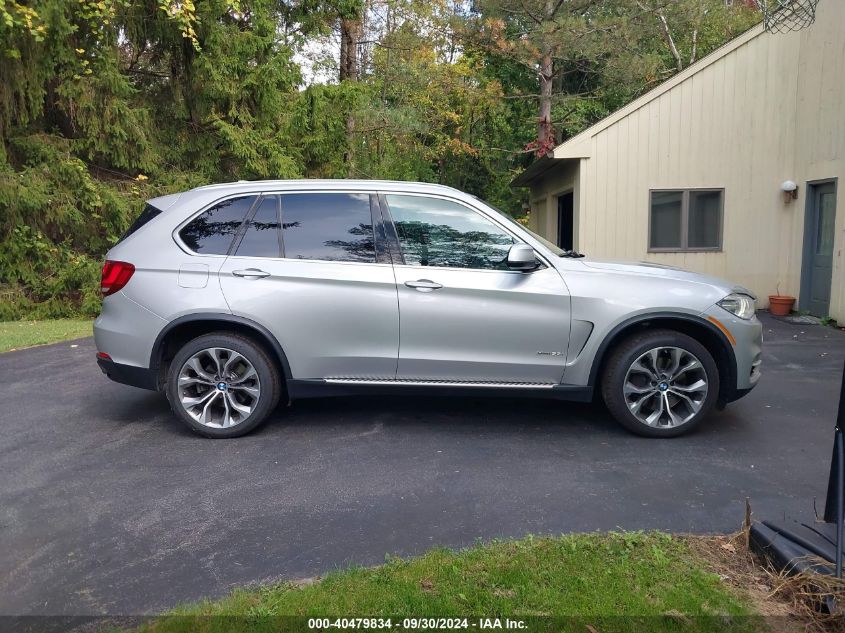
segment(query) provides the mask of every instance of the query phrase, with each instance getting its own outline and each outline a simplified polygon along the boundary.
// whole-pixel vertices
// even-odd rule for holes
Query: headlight
[[[750,296],[743,294],[733,293],[716,303],[722,308],[740,318],[747,320],[752,318],[755,313],[755,300]]]

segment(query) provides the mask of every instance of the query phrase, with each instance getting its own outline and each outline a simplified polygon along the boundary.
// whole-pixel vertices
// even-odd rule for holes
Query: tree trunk
[[[692,42],[690,58],[689,63],[690,65],[694,63],[697,59],[697,54],[698,32],[698,27],[696,27],[693,32],[692,37]]]
[[[341,34],[339,80],[357,81],[360,79],[359,56],[359,48],[363,30],[363,22],[359,19],[341,19],[340,24]],[[348,177],[354,176],[354,168],[355,122],[352,105],[346,119],[346,131],[347,149],[344,156]]]
[[[339,80],[341,82],[347,78],[348,60],[348,49],[346,33],[346,21],[342,19],[340,21],[340,40],[339,63]]]
[[[361,38],[362,26],[362,22],[357,19],[341,19],[340,24],[341,37],[340,48],[340,58],[339,79],[342,81],[346,79],[357,81],[359,77],[358,51]]]
[[[684,69],[683,61],[679,51],[676,45],[666,18],[662,11],[658,11],[657,15],[661,25],[665,40],[673,57],[676,61],[676,67],[679,72]]]
[[[641,0],[637,0],[637,4],[640,9],[645,12],[652,13],[656,16],[660,24],[662,36],[667,45],[672,56],[675,61],[677,71],[681,72],[684,68],[683,60],[677,47],[672,34],[666,17],[661,7],[652,8],[648,5],[644,4]]]
[[[347,116],[346,123],[347,150],[344,157],[346,164],[347,174],[347,178],[352,178],[355,174],[354,160],[355,126],[355,120],[351,109]]]
[[[536,154],[539,158],[549,152],[554,146],[554,135],[551,122],[551,106],[553,91],[554,70],[553,65],[553,48],[551,43],[543,42],[539,67],[539,88],[540,88]],[[557,8],[561,5],[558,3],[556,7],[554,0],[546,0],[544,4],[543,17],[546,22],[554,21]]]
[[[554,135],[551,120],[551,106],[553,90],[553,62],[550,48],[546,48],[541,59],[539,78],[540,87],[539,110],[537,134],[537,155],[541,156],[547,153],[554,145]]]

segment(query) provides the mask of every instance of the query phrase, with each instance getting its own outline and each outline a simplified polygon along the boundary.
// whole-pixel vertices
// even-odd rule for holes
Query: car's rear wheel
[[[611,354],[602,376],[602,392],[605,403],[616,419],[630,431],[647,437],[674,437],[692,430],[710,413],[717,401],[719,389],[719,373],[713,357],[703,345],[688,335],[670,330],[654,330],[641,333],[624,340]]]
[[[166,388],[167,397],[175,414],[194,431],[207,437],[218,438],[236,437],[248,433],[264,421],[277,404],[281,391],[281,378],[277,368],[264,351],[250,339],[230,333],[211,333],[189,341],[178,352],[169,366]]]

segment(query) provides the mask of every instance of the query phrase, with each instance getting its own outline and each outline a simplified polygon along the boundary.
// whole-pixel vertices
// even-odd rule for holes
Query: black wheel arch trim
[[[150,368],[158,370],[160,368],[163,343],[169,333],[179,326],[191,323],[197,323],[217,321],[236,324],[252,329],[265,342],[271,347],[282,368],[284,378],[288,380],[292,379],[291,368],[284,350],[274,335],[264,326],[248,318],[226,313],[203,312],[183,316],[173,320],[164,327],[157,336],[152,349],[150,359]]]
[[[604,338],[598,348],[591,367],[588,382],[589,386],[593,387],[597,384],[599,368],[604,364],[605,357],[610,350],[610,345],[628,330],[632,330],[637,327],[653,321],[670,320],[678,320],[685,321],[697,326],[702,326],[719,340],[728,356],[729,362],[727,367],[729,380],[727,385],[720,385],[720,401],[730,401],[737,384],[737,369],[735,352],[730,342],[722,331],[708,320],[699,316],[682,313],[670,312],[658,312],[639,315],[627,319],[613,328]]]

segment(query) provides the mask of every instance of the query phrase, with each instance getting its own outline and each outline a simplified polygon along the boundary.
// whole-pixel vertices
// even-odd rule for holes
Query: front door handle
[[[270,273],[259,269],[251,268],[247,269],[231,271],[234,276],[245,278],[252,279],[262,278],[270,276]]]
[[[413,288],[421,292],[430,292],[434,290],[442,288],[442,284],[437,283],[430,280],[424,279],[413,281],[406,281],[405,285],[410,288]]]

